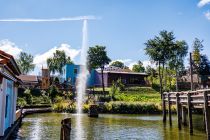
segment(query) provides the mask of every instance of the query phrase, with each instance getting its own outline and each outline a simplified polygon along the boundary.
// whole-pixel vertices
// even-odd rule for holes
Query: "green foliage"
[[[160,94],[151,88],[135,87],[129,87],[131,88],[127,88],[126,91],[120,93],[115,95],[115,100],[118,101],[122,101],[135,102],[137,101],[144,102],[159,103],[160,101]]]
[[[155,69],[149,66],[146,67],[146,72],[149,76],[148,75],[148,79],[151,85],[153,85],[154,81],[154,79],[158,78],[157,77],[157,73]]]
[[[108,103],[103,104],[105,105],[100,105],[99,108],[100,112],[105,113],[115,113],[128,114],[132,114],[149,113],[159,113],[161,112],[160,108],[160,104],[148,103],[132,102],[110,102]]]
[[[119,94],[119,89],[116,83],[114,82],[113,82],[111,87],[110,92],[109,92],[112,100],[116,100],[115,99],[116,94]]]
[[[49,95],[51,99],[52,102],[54,102],[54,99],[55,97],[60,95],[60,93],[57,87],[53,85],[52,84],[48,90],[49,94]]]
[[[201,59],[200,55],[201,57],[201,50],[202,52],[204,45],[203,47],[202,41],[203,43],[203,40],[201,41],[197,38],[196,37],[193,43],[193,53],[192,57],[194,58],[192,58],[195,64],[198,65],[199,65]]]
[[[54,99],[54,103],[58,103],[63,101],[63,98],[60,96],[56,96]]]
[[[41,90],[37,88],[32,88],[34,89],[30,89],[31,95],[34,96],[38,97],[42,95]]]
[[[100,46],[96,45],[95,47],[90,47],[88,51],[88,58],[87,56],[88,62],[88,66],[89,70],[99,68],[101,69],[102,82],[103,92],[104,90],[104,83],[103,74],[104,66],[110,63],[111,59],[107,56],[106,47],[104,46]]]
[[[18,97],[17,100],[17,104],[18,106],[23,107],[27,105],[27,103],[25,99],[20,97]]]
[[[125,66],[123,62],[119,61],[115,61],[111,63],[110,66],[114,66],[120,68],[122,68],[122,70]]]
[[[109,64],[110,60],[111,61],[109,57],[107,55],[106,48],[105,46],[101,46],[97,45],[94,47],[90,47],[88,51],[88,65],[90,69],[101,68],[103,69],[105,65]]]
[[[138,64],[134,64],[132,70],[132,71],[137,72],[145,72],[145,69],[142,62],[140,61],[138,61]]]
[[[33,102],[33,97],[32,97],[30,89],[26,89],[24,92],[24,94],[27,104],[32,104]]]
[[[201,61],[199,66],[199,70],[198,71],[200,75],[209,75],[210,71],[210,63],[207,56],[205,55],[201,55]]]
[[[62,69],[64,65],[69,64],[73,64],[73,63],[70,57],[67,57],[64,51],[57,50],[55,51],[57,52],[53,53],[53,57],[52,58],[48,58],[47,60],[47,64],[50,71],[51,72],[53,73],[58,72],[61,74],[62,74]]]
[[[20,69],[23,74],[26,74],[33,70],[34,70],[35,65],[33,63],[33,56],[30,54],[24,53],[26,52],[21,52],[18,59],[16,61]]]
[[[54,83],[59,83],[59,78],[57,77],[54,78]]]

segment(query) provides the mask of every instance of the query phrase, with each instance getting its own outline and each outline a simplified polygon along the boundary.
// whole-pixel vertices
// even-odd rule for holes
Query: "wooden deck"
[[[205,126],[206,129],[207,139],[210,140],[210,89],[205,89],[207,90],[202,90],[183,92],[165,92],[164,91],[162,100],[163,114],[163,122],[166,122],[167,113],[168,113],[168,118],[170,125],[172,125],[171,105],[176,105],[177,117],[177,121],[179,129],[183,128],[182,127],[182,123],[184,125],[187,125],[188,123],[189,128],[190,134],[193,134],[192,112],[192,110],[198,108],[203,109],[204,121],[202,119],[201,121]],[[166,108],[168,108],[168,112],[166,111]]]

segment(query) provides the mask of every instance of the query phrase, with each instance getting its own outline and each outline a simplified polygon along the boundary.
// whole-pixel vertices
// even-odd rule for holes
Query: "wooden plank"
[[[194,100],[196,101],[191,101],[192,104],[203,104],[204,102],[205,101],[200,101],[196,100],[198,101]]]
[[[191,105],[192,107],[191,102],[191,94],[190,93],[186,95],[188,95],[188,115],[189,125],[189,129],[191,136],[193,134],[193,130],[192,117],[192,109]]]

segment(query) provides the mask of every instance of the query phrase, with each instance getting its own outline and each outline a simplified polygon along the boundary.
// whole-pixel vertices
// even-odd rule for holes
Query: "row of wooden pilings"
[[[203,109],[204,120],[204,124],[206,129],[207,139],[210,140],[210,95],[210,89],[206,90],[201,90],[185,92],[164,92],[162,98],[163,117],[163,121],[165,124],[167,115],[168,112],[168,117],[169,124],[172,125],[172,111],[171,107],[172,105],[176,105],[177,118],[178,128],[180,129],[182,128],[182,124],[186,126],[187,126],[187,123],[189,127],[189,131],[192,136],[193,132],[193,121],[192,117],[193,109],[194,109],[198,108]],[[203,124],[203,120],[201,120],[202,122]],[[168,111],[167,113],[167,109],[168,108]]]

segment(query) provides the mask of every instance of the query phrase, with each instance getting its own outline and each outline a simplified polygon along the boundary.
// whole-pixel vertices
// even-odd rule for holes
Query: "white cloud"
[[[34,64],[36,64],[36,67],[41,68],[43,65],[43,67],[47,67],[47,63],[46,62],[48,58],[52,57],[54,52],[56,52],[56,50],[61,50],[59,51],[63,50],[66,54],[66,55],[71,57],[72,60],[74,60],[74,59],[80,52],[80,50],[78,50],[71,48],[72,47],[68,44],[63,44],[65,43],[61,44],[59,47],[55,47],[42,54],[39,54],[35,55],[34,60]]]
[[[142,62],[144,67],[147,68],[145,67],[149,66],[153,68],[156,68],[157,67],[156,64],[148,60],[146,60]]]
[[[210,11],[208,11],[204,13],[205,17],[209,20],[210,20]]]
[[[198,7],[202,7],[209,3],[210,3],[210,0],[200,0],[199,4],[198,2]]]
[[[0,43],[0,50],[1,50],[11,55],[13,55],[14,58],[17,58],[20,53],[20,52],[23,50],[17,47],[19,46],[16,46],[16,44],[6,39],[5,40],[1,40]]]

